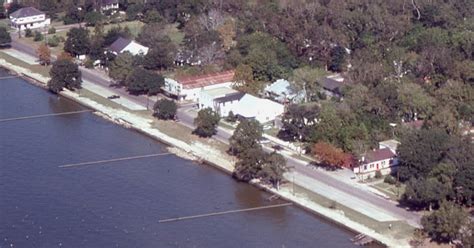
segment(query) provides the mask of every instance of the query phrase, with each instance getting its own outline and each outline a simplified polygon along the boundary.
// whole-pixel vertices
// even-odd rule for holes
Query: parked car
[[[259,141],[260,144],[266,144],[270,143],[270,140],[266,139],[268,138],[263,138],[263,136]]]
[[[121,97],[117,95],[116,95],[112,95],[106,98],[111,99],[116,99]]]

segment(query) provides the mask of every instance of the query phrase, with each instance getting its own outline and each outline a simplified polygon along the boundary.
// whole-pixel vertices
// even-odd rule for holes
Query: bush
[[[56,29],[54,27],[50,27],[48,30],[48,34],[55,34],[56,33]]]
[[[36,31],[35,30],[34,37],[34,41],[42,41],[44,38],[43,34],[40,33],[42,32]]]
[[[237,121],[237,117],[231,110],[228,114],[227,119],[226,117],[226,121],[230,122],[231,123],[235,123]]]
[[[397,184],[397,180],[392,176],[391,175],[387,175],[384,180],[384,182],[389,184],[393,185]]]
[[[164,99],[160,99],[162,100],[157,101],[154,106],[153,109],[154,109],[154,113],[153,115],[158,118],[161,119],[165,120],[174,119],[177,111],[177,104],[172,100]]]
[[[90,59],[88,59],[84,62],[84,66],[87,68],[91,69],[94,68],[94,62],[93,60],[89,58]]]
[[[60,41],[58,37],[55,35],[54,35],[47,40],[47,45],[51,47],[56,47],[58,46]]]
[[[378,171],[376,171],[375,176],[376,179],[379,179],[383,177],[383,176],[380,170]]]
[[[33,33],[31,29],[27,28],[26,30],[25,28],[25,37],[33,37]]]

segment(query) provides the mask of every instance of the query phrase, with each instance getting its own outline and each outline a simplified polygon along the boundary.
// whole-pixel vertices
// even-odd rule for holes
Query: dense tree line
[[[250,120],[243,119],[239,123],[231,138],[229,140],[230,144],[229,153],[236,156],[238,158],[233,175],[236,179],[247,182],[253,179],[258,179],[269,184],[278,189],[283,179],[283,174],[288,171],[285,158],[280,154],[274,152],[269,154],[264,151],[260,141],[262,139],[263,129],[259,122],[255,120]]]

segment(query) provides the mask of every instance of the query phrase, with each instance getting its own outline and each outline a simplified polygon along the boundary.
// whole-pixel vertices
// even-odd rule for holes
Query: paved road
[[[344,193],[348,197],[353,197],[354,201],[361,201],[365,202],[368,209],[372,207],[373,211],[377,211],[381,209],[385,212],[402,220],[406,220],[409,224],[418,226],[420,222],[420,215],[416,213],[408,211],[400,207],[394,202],[386,199],[362,189],[353,186],[344,181],[337,178],[324,171],[319,170],[315,170],[305,162],[286,155],[287,164],[293,168],[294,173],[299,173],[326,185],[334,192],[321,191],[319,188],[312,188],[310,189],[320,194],[325,195],[331,198],[332,194]],[[110,85],[110,79],[103,73],[81,67],[83,79],[93,83],[107,87]],[[144,107],[149,106],[153,106],[154,103],[145,96],[136,96],[130,95],[122,88],[110,88],[114,93]],[[186,126],[193,128],[193,123],[194,117],[191,110],[194,104],[182,104],[178,110],[177,116],[181,123]],[[25,44],[14,38],[12,42],[12,48],[36,57],[35,49]],[[232,134],[227,130],[219,127],[215,138],[223,142],[228,143],[228,139]],[[268,151],[272,150],[267,148]]]

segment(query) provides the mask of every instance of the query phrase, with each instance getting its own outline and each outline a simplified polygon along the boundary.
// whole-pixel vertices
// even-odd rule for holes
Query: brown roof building
[[[228,82],[232,82],[234,77],[235,73],[232,69],[228,71],[224,71],[224,72],[208,74],[196,76],[186,77],[177,78],[178,83],[182,84],[184,89],[188,89],[199,88],[208,86],[213,85],[220,84]]]
[[[201,90],[207,90],[222,87],[231,87],[234,80],[235,70],[223,71],[225,72],[214,73],[196,76],[179,77],[175,80],[169,78],[165,78],[165,85],[163,89],[166,93],[177,98],[179,100],[185,100],[198,101]]]

